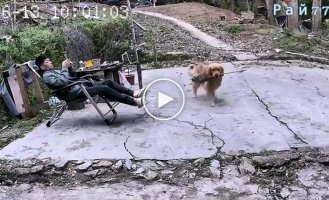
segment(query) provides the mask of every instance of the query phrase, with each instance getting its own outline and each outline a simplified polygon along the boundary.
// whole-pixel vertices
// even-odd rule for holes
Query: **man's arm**
[[[74,70],[72,66],[71,68],[68,69],[68,72],[71,77],[76,77],[76,73],[75,68]]]
[[[46,73],[43,75],[43,79],[47,85],[51,86],[52,87],[62,87],[66,86],[69,82],[69,73],[67,69],[64,69],[60,72],[50,72]]]

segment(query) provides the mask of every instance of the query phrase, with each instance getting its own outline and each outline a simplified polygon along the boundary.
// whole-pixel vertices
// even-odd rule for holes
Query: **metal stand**
[[[138,54],[137,44],[135,32],[133,16],[132,17],[132,12],[131,7],[130,0],[127,0],[129,16],[131,24],[132,32],[133,41],[135,56],[136,57],[137,71],[139,87],[141,89],[143,87],[142,80],[142,73],[141,66],[139,61]]]

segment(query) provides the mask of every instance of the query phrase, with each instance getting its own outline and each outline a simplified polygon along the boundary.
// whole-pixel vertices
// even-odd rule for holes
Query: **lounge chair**
[[[105,122],[108,126],[109,125],[114,121],[117,116],[117,111],[116,113],[115,107],[120,103],[116,102],[112,102],[112,103],[106,99],[101,97],[102,96],[93,96],[93,97],[87,92],[86,88],[81,81],[77,82],[73,83],[56,90],[53,90],[51,93],[59,99],[62,100],[60,101],[62,102],[55,106],[53,113],[53,114],[46,124],[47,127],[49,127],[53,124],[58,120],[59,120],[62,115],[67,108],[68,108],[67,104],[70,103],[74,103],[85,102],[87,99],[91,103],[96,110]],[[69,90],[74,86],[75,86],[78,85],[81,87],[81,91],[86,97],[81,99],[71,96],[67,96],[67,92]],[[39,79],[44,83],[43,79],[41,77],[37,71],[38,71],[38,66],[36,66],[34,61],[30,61],[26,63],[31,71],[36,74]],[[108,106],[110,110],[104,114],[98,106],[97,104],[101,101],[99,100],[103,100]],[[90,81],[94,80],[92,75],[87,75],[82,77],[80,77]],[[110,113],[113,115],[109,118],[105,117]]]

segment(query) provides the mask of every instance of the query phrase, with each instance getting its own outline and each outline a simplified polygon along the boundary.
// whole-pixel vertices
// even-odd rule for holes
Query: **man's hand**
[[[63,69],[67,69],[72,68],[73,64],[69,59],[67,59],[62,62],[62,67]]]

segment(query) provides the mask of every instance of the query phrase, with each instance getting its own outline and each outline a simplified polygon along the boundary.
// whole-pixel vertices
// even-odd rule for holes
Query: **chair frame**
[[[81,99],[75,99],[71,101],[68,101],[61,99],[61,103],[59,105],[55,105],[55,107],[52,115],[46,124],[47,127],[49,127],[61,118],[62,115],[65,111],[68,108],[67,103],[71,103],[84,101],[89,100],[98,113],[100,115],[107,125],[111,125],[116,118],[117,116],[117,112],[115,108],[119,103],[120,102],[115,102],[111,104],[112,103],[108,100],[100,96],[94,96],[94,98],[90,95],[81,81],[77,81],[77,82],[72,83],[51,92],[55,97],[57,93],[61,91],[65,91],[70,88],[76,85],[79,85],[82,91],[82,92],[85,96],[85,98]],[[101,100],[102,100],[107,104],[110,109],[109,111],[104,114],[98,106],[97,104]],[[33,63],[33,61],[30,61],[26,63],[32,72],[36,74],[39,79],[44,83],[43,79],[42,78],[39,74],[34,68]],[[82,77],[79,78],[89,79],[89,81],[94,82],[93,78],[92,80],[93,75],[86,75]],[[105,118],[108,113],[112,112],[112,116],[109,118]]]

